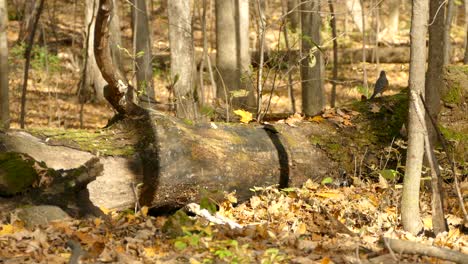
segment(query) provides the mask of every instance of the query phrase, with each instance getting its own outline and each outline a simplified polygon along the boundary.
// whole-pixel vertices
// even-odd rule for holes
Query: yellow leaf
[[[320,123],[324,121],[324,118],[319,115],[309,118],[309,121],[316,122],[316,123]]]
[[[304,223],[300,223],[298,226],[297,230],[296,231],[297,234],[302,235],[307,233],[307,225]]]
[[[100,225],[102,223],[102,219],[100,218],[94,218],[93,223],[94,221],[94,224],[96,227]]]
[[[249,112],[241,109],[238,109],[233,112],[241,117],[241,120],[239,120],[243,123],[250,123],[248,122],[252,121],[253,117],[252,113]]]
[[[144,250],[146,256],[148,257],[152,257],[156,256],[156,252],[154,248],[152,247],[145,247]]]
[[[341,198],[342,196],[342,194],[337,192],[332,192],[328,191],[330,192],[317,192],[316,195],[321,197],[328,198]]]
[[[141,213],[145,218],[147,216],[149,208],[147,206],[143,206],[141,209]]]
[[[424,217],[422,220],[424,228],[428,230],[432,229],[432,218],[430,217]]]
[[[110,211],[108,208],[103,207],[99,207],[100,210],[106,215],[108,215]]]
[[[331,262],[330,258],[328,257],[324,257],[321,261],[320,263],[323,264],[327,264]]]
[[[15,230],[14,226],[10,224],[5,224],[7,225],[2,225],[1,227],[2,229],[0,231],[0,236],[11,234],[12,234],[16,231]]]

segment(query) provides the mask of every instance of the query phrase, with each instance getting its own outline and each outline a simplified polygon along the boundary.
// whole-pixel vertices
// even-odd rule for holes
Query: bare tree
[[[294,32],[300,25],[300,13],[298,12],[299,6],[298,7],[299,1],[300,0],[282,0],[287,2],[287,17],[290,23],[290,27]]]
[[[303,33],[301,49],[302,56],[301,67],[302,97],[302,109],[304,114],[309,115],[314,115],[322,111],[325,104],[324,99],[322,72],[322,57],[320,48],[320,27],[321,21],[319,12],[320,0],[303,2],[303,11],[301,17],[302,33]]]
[[[400,11],[399,13],[400,1],[402,0],[390,0],[392,1],[388,1],[389,14],[387,19],[387,23],[388,35],[391,36],[397,36],[399,32],[399,19]]]
[[[0,74],[0,129],[8,129],[10,125],[9,99],[8,59],[8,44],[6,30],[7,30],[8,18],[6,0],[0,0]]]
[[[136,89],[140,94],[144,94],[143,99],[147,97],[148,101],[155,98],[152,67],[152,57],[151,36],[149,26],[149,17],[145,0],[133,0],[133,42],[135,60],[136,84]]]
[[[170,0],[168,3],[169,35],[171,59],[171,75],[173,88],[176,101],[176,113],[178,117],[185,118],[192,120],[197,120],[199,116],[197,103],[195,99],[195,72],[194,55],[192,29],[191,23],[192,19],[191,8],[191,0]]]
[[[444,63],[445,65],[450,63],[450,55],[451,45],[450,38],[451,26],[452,22],[454,5],[453,0],[448,0],[445,15],[445,28],[443,32],[443,45],[444,43],[443,50],[443,57]]]
[[[86,34],[87,38],[84,44],[84,48],[86,52],[87,57],[83,66],[78,92],[79,101],[83,104],[97,97],[97,99],[104,99],[103,88],[107,83],[103,77],[97,65],[93,48],[94,44],[94,38],[95,18],[98,8],[98,4],[99,0],[86,0],[85,19]],[[116,0],[112,0],[113,4],[111,19],[109,27],[109,38],[112,60],[119,71],[123,72],[123,67],[120,48],[122,46],[121,41],[120,26],[118,14],[118,6]]]
[[[443,14],[443,10],[437,14],[440,7],[444,5],[445,0],[430,0],[430,12],[429,21],[431,22],[428,29],[429,31],[429,43],[428,66],[426,75],[425,92],[426,103],[428,104],[431,117],[436,121],[440,108],[440,93],[439,89],[443,86],[443,81],[441,73],[443,71],[444,61],[444,27],[445,23]],[[432,143],[434,143],[437,137],[436,132],[432,126],[428,126],[429,137]],[[425,118],[429,120],[430,116]]]
[[[408,147],[405,173],[401,206],[401,213],[403,226],[405,230],[415,234],[419,233],[422,229],[422,224],[420,216],[419,199],[419,194],[424,147],[424,135],[423,124],[424,120],[419,119],[415,108],[423,109],[421,101],[417,99],[419,94],[424,94],[426,51],[426,39],[429,8],[429,2],[426,0],[413,0],[412,8],[411,39],[411,57],[409,82],[410,94],[409,120],[408,135]]]
[[[23,82],[21,101],[20,126],[22,128],[26,127],[25,126],[26,108],[26,104],[27,84],[29,71],[31,54],[33,46],[35,33],[43,8],[44,4],[44,0],[40,0],[39,2],[36,2],[33,13],[35,14],[32,25],[30,33],[28,36],[28,41],[25,52],[25,58],[26,58],[25,62]]]
[[[346,4],[346,7],[351,15],[354,22],[359,31],[359,32],[363,32],[364,28],[363,30],[362,24],[363,26],[362,9],[362,5],[360,0],[345,0]]]
[[[225,0],[221,1],[215,1],[216,17],[216,41],[217,51],[216,55],[217,67],[219,72],[217,80],[217,98],[230,100],[230,92],[243,89],[249,92],[246,96],[241,96],[232,98],[232,102],[233,106],[251,109],[255,106],[255,98],[250,84],[246,81],[241,81],[245,78],[247,81],[250,76],[244,76],[250,74],[248,67],[250,64],[250,57],[248,47],[248,20],[248,5],[248,1],[242,0]]]
[[[329,8],[331,16],[332,16],[330,20],[330,26],[332,30],[333,46],[333,69],[332,71],[333,75],[332,86],[331,97],[331,101],[330,103],[331,107],[335,107],[336,101],[336,83],[338,76],[338,42],[337,38],[336,21],[336,15],[334,10],[334,6],[332,2],[333,1],[329,1]]]

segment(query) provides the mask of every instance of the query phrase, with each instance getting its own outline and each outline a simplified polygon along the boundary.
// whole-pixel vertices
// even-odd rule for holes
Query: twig
[[[429,109],[422,95],[420,94],[419,96],[429,119],[430,120],[432,125],[436,132],[439,140],[449,160],[451,167],[454,179],[455,187],[459,202],[459,205],[464,215],[464,222],[465,226],[468,225],[468,215],[466,209],[464,205],[464,201],[462,196],[456,172],[455,161],[452,152],[452,155],[450,155],[447,142],[436,123],[436,122],[433,118],[429,113]]]
[[[396,252],[426,256],[430,257],[434,257],[451,261],[458,263],[464,263],[464,264],[468,263],[468,255],[455,251],[444,248],[441,248],[429,245],[422,244],[415,242],[400,240],[396,239],[384,238],[384,242],[386,240],[388,244],[388,247]]]

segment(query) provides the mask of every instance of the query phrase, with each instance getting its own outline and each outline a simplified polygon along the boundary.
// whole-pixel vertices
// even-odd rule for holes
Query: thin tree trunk
[[[262,104],[263,86],[263,76],[264,56],[265,40],[266,18],[264,15],[260,0],[257,0],[256,2],[257,8],[258,18],[258,27],[259,31],[258,36],[260,40],[259,44],[260,46],[259,53],[260,51],[260,59],[259,68],[257,74],[257,117],[258,121],[261,121]]]
[[[422,229],[422,224],[420,216],[419,197],[420,182],[424,149],[424,139],[423,126],[417,115],[416,111],[415,104],[420,104],[420,100],[415,100],[419,94],[424,94],[426,51],[426,38],[429,6],[427,0],[413,0],[412,12],[411,35],[411,57],[409,85],[411,95],[410,97],[408,139],[408,148],[402,198],[401,212],[401,216],[404,229],[414,234],[418,234]],[[421,109],[423,105],[417,105]]]
[[[137,85],[136,90],[141,94],[145,94],[148,100],[155,99],[152,68],[152,60],[151,37],[149,27],[149,19],[145,0],[134,0],[133,15],[134,24],[133,25],[133,41],[135,61],[136,83]]]
[[[320,24],[321,24],[319,11],[320,1],[317,0],[307,2],[303,5],[306,12],[302,12],[301,20],[302,28],[302,32],[305,37],[302,38],[302,52],[301,71],[302,93],[302,109],[304,114],[311,116],[315,115],[322,111],[324,106],[323,80],[321,75],[322,71],[321,52],[318,47],[320,44]]]
[[[289,70],[288,73],[288,96],[290,101],[291,113],[296,113],[296,107],[294,94],[293,85],[293,78],[291,70]],[[283,29],[283,33],[285,41],[286,50],[288,54],[288,60],[290,59],[291,53],[291,49],[289,41],[288,31],[288,27],[284,25]],[[288,11],[290,7],[285,5],[289,5],[290,1],[288,0],[283,0],[282,10],[283,14],[283,17]],[[294,2],[298,2],[296,1],[291,1]],[[296,13],[298,13],[297,10]]]
[[[366,59],[366,41],[365,36],[366,38],[365,29],[366,31],[365,20],[365,12],[363,2],[363,0],[359,0],[361,1],[362,10],[361,8],[362,26],[362,50],[363,78],[363,87],[366,92],[366,97],[368,97],[369,93],[368,82],[367,78]]]
[[[177,116],[181,118],[186,118],[190,120],[197,120],[199,117],[197,104],[194,97],[194,78],[195,71],[192,29],[191,23],[192,19],[190,0],[172,0],[168,2],[169,33],[171,60],[171,75],[173,82],[177,108],[176,111]]]
[[[7,32],[8,16],[7,9],[6,0],[0,0],[0,73],[1,71],[0,78],[0,130],[8,129],[10,125],[9,97],[9,82],[8,59],[8,47]]]
[[[331,17],[332,16],[330,20],[330,26],[332,30],[333,46],[333,71],[332,69],[333,74],[331,98],[331,102],[330,103],[332,108],[335,107],[336,101],[336,83],[338,76],[338,43],[337,39],[336,22],[336,15],[334,10],[334,6],[332,2],[333,1],[329,1],[328,0]]]
[[[288,15],[287,17],[290,23],[290,28],[294,33],[300,26],[300,12],[298,12],[298,0],[283,0],[287,2],[287,9],[286,13],[288,13]],[[286,29],[287,31],[287,26]]]
[[[363,32],[364,30],[363,26],[362,28],[364,21],[363,23],[362,11],[363,7],[360,1],[361,0],[345,0],[347,9],[348,9],[348,12],[350,12],[355,25],[358,28],[359,32]]]
[[[464,64],[468,64],[468,0],[466,0],[464,1],[465,15],[465,49],[464,58],[463,60]]]
[[[443,53],[444,65],[446,65],[450,63],[451,62],[451,58],[450,54],[451,46],[450,34],[453,15],[453,8],[454,10],[453,4],[454,6],[453,0],[448,0],[447,4],[445,20],[445,28],[443,32],[443,40],[444,46]]]
[[[388,35],[392,37],[393,38],[399,35],[399,14],[400,14],[399,10],[400,4],[400,0],[391,0],[393,1],[389,1],[389,14],[387,27],[388,29]]]
[[[38,22],[40,18],[43,8],[44,4],[44,0],[40,0],[40,1],[35,7],[35,12],[34,10],[35,17],[32,18],[33,22],[30,34],[29,35],[28,43],[25,52],[25,65],[23,83],[21,101],[20,126],[23,130],[25,126],[26,108],[26,103],[27,85],[30,63],[31,53],[34,41],[34,38]]]
[[[440,109],[440,93],[439,89],[443,86],[443,79],[440,73],[443,72],[444,60],[444,21],[443,10],[436,15],[438,8],[444,4],[444,0],[430,0],[430,13],[429,20],[432,21],[428,29],[429,31],[429,42],[428,65],[426,76],[425,91],[425,98],[430,110],[430,115],[436,121]],[[432,126],[428,127],[429,137],[433,146],[436,142],[437,136],[436,132]],[[425,117],[428,121],[430,117]]]

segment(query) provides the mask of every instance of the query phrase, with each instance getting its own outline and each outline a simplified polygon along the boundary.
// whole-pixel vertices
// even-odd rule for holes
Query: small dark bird
[[[375,84],[374,91],[370,99],[373,99],[376,95],[380,93],[381,94],[388,88],[389,84],[388,80],[387,80],[385,71],[381,71],[378,79]]]

